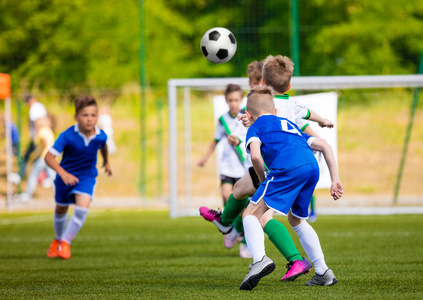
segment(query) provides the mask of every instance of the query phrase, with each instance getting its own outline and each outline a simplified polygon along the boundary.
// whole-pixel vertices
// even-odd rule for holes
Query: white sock
[[[67,213],[61,214],[57,214],[55,211],[54,216],[54,223],[55,239],[57,240],[61,240],[65,227],[67,219]]]
[[[328,268],[325,262],[323,253],[318,236],[314,229],[304,220],[301,224],[294,227],[293,228],[299,237],[301,244],[307,255],[315,266],[315,270],[316,274],[321,275],[325,273]]]
[[[71,242],[75,237],[83,225],[86,219],[89,209],[90,208],[85,208],[77,206],[75,206],[74,214],[72,216],[67,224],[65,232],[64,232],[62,240],[70,244]]]
[[[244,233],[246,240],[248,248],[253,258],[253,263],[261,260],[265,254],[264,233],[258,218],[252,215],[249,215],[244,218],[243,219]]]

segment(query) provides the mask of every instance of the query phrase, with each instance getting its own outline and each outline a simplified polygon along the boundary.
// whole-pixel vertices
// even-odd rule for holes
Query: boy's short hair
[[[232,93],[233,92],[237,92],[237,91],[241,92],[241,95],[243,95],[243,91],[241,87],[241,86],[233,84],[228,84],[224,92],[225,98],[229,95],[228,94]]]
[[[82,95],[77,98],[74,103],[75,105],[75,113],[78,114],[83,108],[94,105],[95,106],[97,107],[97,103],[95,98],[93,96],[89,95]]]
[[[276,56],[269,55],[264,61],[263,70],[263,79],[265,83],[274,89],[277,93],[283,93],[287,91],[292,77],[294,68],[294,64],[289,57],[280,55]]]
[[[273,113],[275,107],[273,97],[273,93],[272,89],[266,86],[259,86],[250,90],[247,95],[247,111],[251,113],[253,116],[258,117],[265,113]]]
[[[247,68],[247,72],[249,79],[250,82],[253,81],[259,82],[262,78],[262,74],[263,62],[261,61],[254,61],[250,63]]]

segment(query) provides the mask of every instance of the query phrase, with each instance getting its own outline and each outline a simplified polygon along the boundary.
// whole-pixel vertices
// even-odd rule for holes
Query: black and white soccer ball
[[[210,61],[214,63],[223,63],[227,62],[232,58],[236,51],[237,47],[237,43],[235,37],[228,29],[220,27],[216,27],[207,31],[203,36],[201,40],[201,50],[204,56]]]

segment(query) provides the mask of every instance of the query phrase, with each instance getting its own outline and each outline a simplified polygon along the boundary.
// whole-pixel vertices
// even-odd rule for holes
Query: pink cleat
[[[221,212],[202,206],[204,207],[200,207],[199,212],[200,210],[200,214],[206,220],[211,222],[217,226],[218,230],[224,234],[228,234],[232,229],[232,225],[229,225],[229,226],[221,224]]]
[[[304,260],[298,260],[292,261],[287,264],[287,268],[288,270],[282,278],[281,281],[293,281],[298,277],[304,274],[305,274],[309,273],[312,268],[312,264],[305,257]]]

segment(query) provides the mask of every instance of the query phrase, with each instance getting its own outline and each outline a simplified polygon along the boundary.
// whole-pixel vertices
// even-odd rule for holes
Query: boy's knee
[[[288,221],[292,227],[293,227],[297,226],[303,222],[303,220],[296,217],[291,214],[291,212],[289,212],[288,215]]]
[[[62,214],[67,213],[68,209],[68,206],[62,206],[57,205],[56,204],[55,213],[60,214]]]

